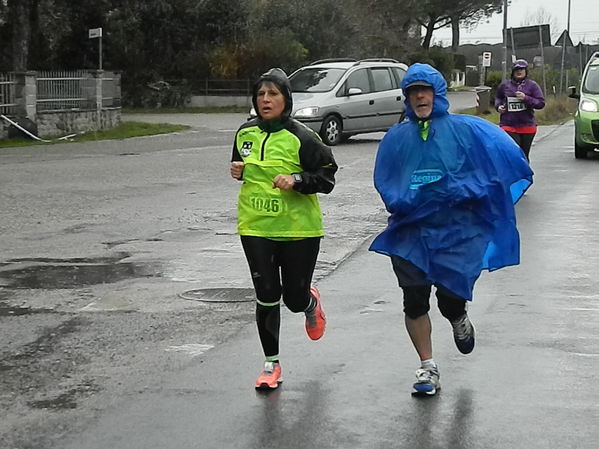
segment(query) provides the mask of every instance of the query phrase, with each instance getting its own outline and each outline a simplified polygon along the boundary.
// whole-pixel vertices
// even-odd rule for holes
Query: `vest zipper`
[[[263,161],[264,161],[264,157],[265,149],[266,142],[270,136],[270,132],[267,132],[266,138],[263,141],[261,147],[261,153],[260,160]]]

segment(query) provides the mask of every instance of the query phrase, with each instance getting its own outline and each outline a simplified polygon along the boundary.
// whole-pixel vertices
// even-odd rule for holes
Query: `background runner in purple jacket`
[[[506,131],[519,145],[528,159],[532,143],[537,130],[537,124],[533,110],[545,108],[545,101],[543,93],[539,85],[534,81],[528,78],[528,62],[522,59],[514,62],[511,74],[511,79],[503,81],[499,86],[496,93],[495,108],[500,114],[500,127]]]

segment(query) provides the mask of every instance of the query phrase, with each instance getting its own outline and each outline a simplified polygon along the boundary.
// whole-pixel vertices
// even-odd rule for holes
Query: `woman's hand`
[[[288,175],[278,174],[273,180],[273,188],[278,188],[282,190],[292,190],[295,183],[294,179],[292,175]]]
[[[505,112],[506,108],[505,105],[499,105],[497,109],[500,114]]]
[[[240,180],[242,177],[244,166],[244,162],[236,161],[232,162],[231,163],[230,168],[230,172],[231,176],[235,179]]]
[[[524,100],[526,96],[523,92],[519,91],[517,91],[516,94],[516,98],[518,98],[520,100]]]

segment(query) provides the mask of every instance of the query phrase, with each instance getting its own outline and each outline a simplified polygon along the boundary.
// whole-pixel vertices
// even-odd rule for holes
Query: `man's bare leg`
[[[405,319],[405,323],[407,331],[416,350],[419,356],[421,361],[432,359],[432,349],[431,332],[432,328],[430,319],[428,313],[415,319],[409,318],[406,314]]]

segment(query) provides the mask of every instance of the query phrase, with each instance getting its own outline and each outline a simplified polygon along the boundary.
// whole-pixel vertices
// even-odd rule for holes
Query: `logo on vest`
[[[422,170],[418,170],[414,171],[411,177],[410,182],[410,190],[416,190],[423,185],[433,183],[437,181],[443,177],[443,172],[438,169],[426,169]]]
[[[240,150],[240,153],[242,157],[246,157],[250,155],[251,153],[252,146],[252,142],[251,141],[247,141],[245,142],[244,142]]]

